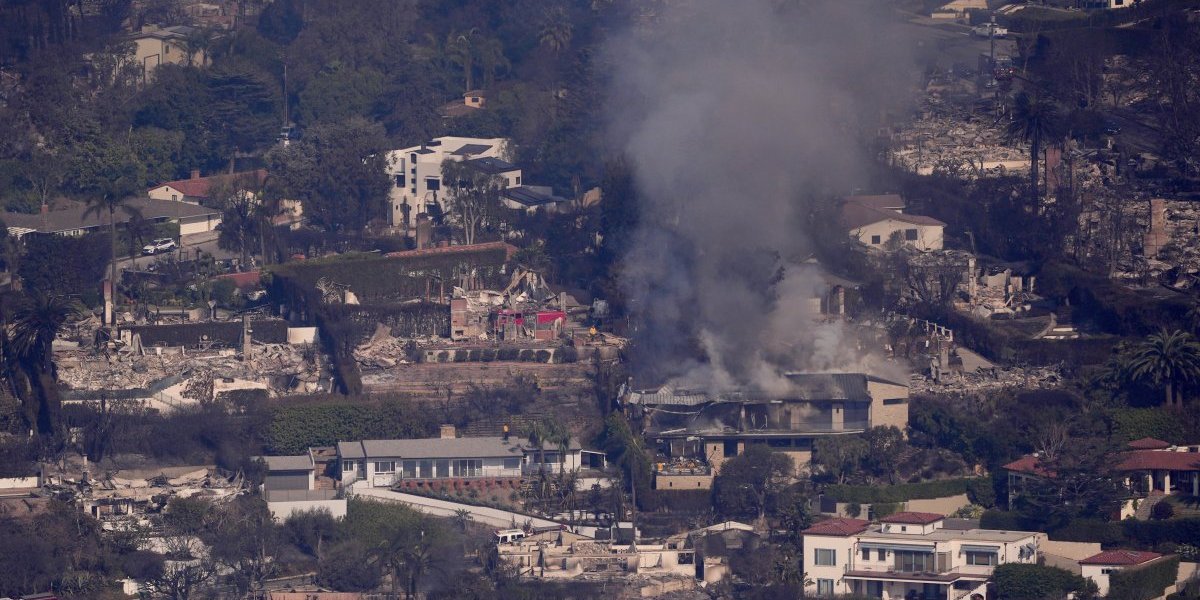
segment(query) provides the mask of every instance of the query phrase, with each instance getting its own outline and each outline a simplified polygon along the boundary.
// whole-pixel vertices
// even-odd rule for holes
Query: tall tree
[[[111,250],[109,279],[113,288],[114,302],[117,284],[117,238],[116,215],[119,210],[125,210],[132,195],[142,190],[145,185],[145,170],[130,146],[117,142],[106,144],[94,157],[97,162],[93,164],[94,178],[84,183],[84,190],[88,193],[86,215],[106,215],[108,219]]]
[[[1030,144],[1030,193],[1031,208],[1036,212],[1040,210],[1039,173],[1039,160],[1043,145],[1057,136],[1060,127],[1057,108],[1053,102],[1039,96],[1032,96],[1027,92],[1022,91],[1015,96],[1012,111],[1012,121],[1007,128],[1007,134],[1010,139],[1017,139]]]
[[[450,61],[460,67],[463,72],[465,87],[464,91],[470,91],[474,89],[474,63],[477,51],[477,40],[479,36],[478,29],[473,28],[464,32],[451,32],[448,36],[444,47]]]
[[[16,358],[32,387],[33,397],[37,402],[36,417],[30,420],[37,423],[39,431],[51,434],[56,432],[59,426],[60,404],[52,357],[52,344],[63,324],[79,310],[76,302],[63,296],[39,296],[31,298],[14,313],[11,331],[11,344]]]
[[[560,6],[548,12],[539,30],[539,43],[557,54],[563,51],[569,46],[573,36],[573,25],[564,8]]]
[[[388,193],[393,185],[384,168],[385,154],[389,144],[380,125],[358,118],[352,118],[344,122],[315,125],[308,129],[304,139],[285,148],[277,149],[267,156],[278,185],[273,194],[302,201],[306,219],[313,225],[332,232],[359,232],[371,222],[384,217]]]
[[[1200,380],[1200,345],[1192,335],[1180,330],[1168,332],[1164,330],[1150,336],[1131,350],[1128,363],[1129,372],[1134,378],[1145,380],[1164,387],[1164,406],[1182,408],[1183,396],[1181,385]]]
[[[794,478],[795,467],[791,458],[764,445],[754,444],[747,446],[744,453],[722,463],[715,481],[715,504],[723,514],[731,516],[748,513],[756,514],[759,525],[765,526],[767,511]]]
[[[495,224],[499,213],[501,191],[506,187],[504,177],[486,172],[465,161],[448,160],[442,164],[442,180],[444,188],[444,197],[449,203],[451,215],[463,229],[464,240],[466,244],[475,244],[481,230]]]
[[[821,467],[834,476],[838,484],[844,484],[848,476],[859,469],[866,454],[867,448],[866,442],[860,436],[829,436],[817,438],[814,448],[813,462]]]

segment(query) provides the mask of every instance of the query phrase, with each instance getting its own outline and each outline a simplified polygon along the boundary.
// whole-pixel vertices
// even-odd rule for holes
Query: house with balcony
[[[1039,544],[1046,539],[1045,533],[991,530],[947,525],[947,518],[933,513],[903,512],[888,516],[875,523],[858,519],[838,518],[820,522],[804,531],[804,574],[810,582],[806,587],[806,593],[824,597],[843,595],[920,600],[982,600],[987,597],[988,581],[997,565],[1011,563],[1037,563]]]
[[[571,439],[566,448],[547,443],[540,449],[531,446],[527,440],[513,436],[481,437],[457,437],[454,426],[442,425],[441,437],[428,439],[367,440],[337,443],[338,471],[337,478],[342,486],[375,487],[392,487],[410,481],[421,481],[487,479],[516,479],[543,471],[576,471],[582,468],[603,468],[603,453],[583,450],[576,439]]]
[[[1144,438],[1127,443],[1127,449],[1114,458],[1113,469],[1120,476],[1133,497],[1122,510],[1120,517],[1124,518],[1135,514],[1134,501],[1174,494],[1200,496],[1200,445],[1176,445],[1152,438]],[[1054,476],[1052,469],[1039,453],[1033,453],[1022,457],[1003,466],[1008,474],[1008,502],[1010,509],[1023,492],[1038,480]],[[1149,511],[1150,504],[1142,503]]]
[[[705,484],[696,477],[711,478],[722,462],[744,452],[747,444],[765,444],[791,457],[798,471],[806,470],[811,462],[813,443],[818,437],[858,434],[873,426],[894,426],[904,430],[908,421],[908,388],[904,384],[861,373],[791,373],[784,375],[791,385],[787,391],[766,392],[750,390],[717,393],[704,390],[691,390],[667,386],[654,390],[623,392],[621,401],[630,419],[641,419],[646,438],[658,449],[656,489],[705,489]]]
[[[488,174],[504,179],[504,188],[523,186],[521,169],[510,163],[509,141],[505,138],[476,138],[445,136],[425,142],[418,146],[387,152],[387,171],[393,183],[389,196],[388,218],[390,226],[406,228],[415,224],[417,216],[424,214],[443,214],[447,208],[451,186],[442,186],[442,164],[448,160],[461,161]]]

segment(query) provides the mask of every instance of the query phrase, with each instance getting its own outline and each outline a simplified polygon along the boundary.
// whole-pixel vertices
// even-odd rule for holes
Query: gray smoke
[[[874,132],[884,106],[905,95],[910,62],[901,58],[908,46],[884,22],[882,4],[868,0],[688,0],[665,3],[657,19],[614,40],[609,53],[616,72],[609,100],[613,140],[633,166],[643,220],[623,265],[623,283],[632,310],[641,316],[632,363],[650,378],[674,377],[714,388],[753,386],[769,390],[784,384],[780,371],[806,369],[834,370],[855,368],[857,348],[847,344],[841,325],[816,325],[809,300],[821,286],[812,271],[798,264],[811,253],[808,228],[814,201],[848,191],[862,180],[864,130]]]

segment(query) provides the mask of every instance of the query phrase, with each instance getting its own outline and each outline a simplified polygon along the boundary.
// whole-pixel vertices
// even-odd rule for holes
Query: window
[[[870,559],[870,549],[863,548],[861,551],[862,560],[867,561],[871,560]]]
[[[878,549],[877,560],[881,561],[885,561],[886,557],[887,551],[883,549]]]
[[[906,526],[901,526],[900,529],[901,532],[906,532],[907,528]]]
[[[997,554],[993,552],[980,552],[968,551],[966,554],[966,561],[968,565],[981,566],[995,566],[997,563]]]
[[[907,241],[916,241],[918,238],[918,229],[906,229],[904,232],[906,242]]]
[[[830,579],[817,579],[817,595],[830,596],[833,594],[833,587],[834,581]]]
[[[521,176],[517,176],[515,179],[515,185],[520,186],[521,184]]]
[[[344,460],[342,463],[342,473],[350,473],[354,471],[356,467],[355,461],[351,460]]]
[[[411,153],[410,156],[410,161],[414,166],[413,168],[415,172],[415,166],[417,162],[417,156],[419,156],[415,153]]]
[[[505,458],[503,462],[503,468],[507,470],[512,470],[519,469],[521,465],[521,458]]]
[[[456,477],[477,477],[482,475],[482,459],[458,459],[453,461],[453,475]]]
[[[446,459],[440,459],[435,461],[436,471],[436,477],[450,477],[451,473],[450,460]]]
[[[908,398],[900,398],[896,399],[883,399],[883,405],[895,405],[908,404]]]
[[[1110,575],[1116,572],[1120,571],[1120,569],[1116,568],[1102,568],[1101,573],[1101,574],[1106,575]]]
[[[430,191],[436,191],[440,190],[440,180],[436,178],[427,178],[425,182],[426,188]]]
[[[174,201],[178,201],[178,195],[176,194],[172,194],[171,196],[171,200]]]
[[[375,473],[395,473],[395,461],[375,461]]]
[[[406,186],[406,178],[404,174],[400,173],[395,176],[395,187],[401,188]]]
[[[894,551],[894,564],[895,570],[902,572],[933,572],[936,570],[935,565],[935,558],[933,554],[928,552]]]
[[[408,478],[413,478],[417,477],[416,466],[417,468],[417,461],[413,460],[403,460],[403,477]]]
[[[877,245],[881,243],[881,237],[878,235],[875,235],[871,236],[871,244],[873,245]]]
[[[815,549],[814,564],[818,566],[836,566],[836,550],[830,549]]]

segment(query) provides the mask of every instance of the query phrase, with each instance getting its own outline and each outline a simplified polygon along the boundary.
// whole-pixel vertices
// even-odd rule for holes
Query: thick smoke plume
[[[812,269],[799,265],[811,252],[809,221],[815,201],[844,193],[861,183],[863,131],[875,132],[883,107],[904,95],[909,62],[899,58],[907,47],[882,20],[880,3],[867,0],[688,0],[667,3],[656,20],[614,40],[610,57],[616,70],[610,99],[613,141],[633,166],[642,220],[623,266],[623,283],[631,309],[640,316],[633,362],[649,379],[678,378],[689,384],[720,388],[751,386],[770,390],[782,384],[781,371],[807,369],[838,370],[860,368],[860,352],[848,342],[841,324],[817,325],[810,307],[820,285]]]

